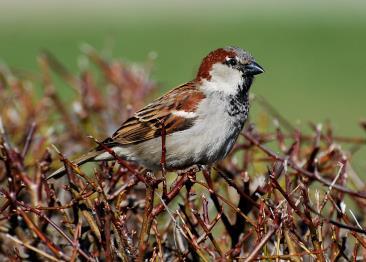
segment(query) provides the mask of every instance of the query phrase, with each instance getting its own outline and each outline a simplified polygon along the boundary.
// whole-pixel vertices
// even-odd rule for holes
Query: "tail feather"
[[[93,161],[95,157],[99,155],[102,152],[98,151],[91,151],[72,161],[74,163],[78,166],[80,166],[88,162]],[[47,181],[48,180],[52,178],[57,179],[61,177],[65,174],[66,174],[66,170],[64,166],[62,166],[62,167],[53,172],[52,174],[47,177]]]

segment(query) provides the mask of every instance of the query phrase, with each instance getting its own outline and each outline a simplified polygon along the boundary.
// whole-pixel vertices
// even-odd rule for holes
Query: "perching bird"
[[[263,73],[263,69],[248,52],[236,47],[226,47],[212,51],[202,61],[195,79],[174,89],[146,106],[124,122],[120,128],[109,138],[105,139],[103,144],[114,151],[116,155],[128,161],[133,161],[152,171],[159,170],[162,153],[162,127],[165,131],[166,144],[165,165],[168,170],[175,170],[187,168],[193,165],[204,165],[211,164],[224,158],[232,148],[242,129],[249,112],[249,91],[255,75]],[[115,158],[101,146],[100,146],[73,161],[77,166],[92,161],[100,161],[111,160]],[[63,166],[48,177],[51,178],[58,178],[66,172]]]

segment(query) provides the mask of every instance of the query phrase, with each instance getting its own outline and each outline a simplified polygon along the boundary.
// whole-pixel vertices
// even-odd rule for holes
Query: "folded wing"
[[[201,100],[206,96],[190,82],[174,89],[137,112],[133,116],[123,123],[121,127],[113,134],[111,138],[106,139],[103,143],[107,146],[125,145],[143,142],[161,136],[163,125],[167,135],[190,128],[193,124],[196,118],[196,110]]]

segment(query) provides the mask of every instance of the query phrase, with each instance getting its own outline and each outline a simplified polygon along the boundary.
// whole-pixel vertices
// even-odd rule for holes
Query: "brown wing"
[[[185,118],[171,113],[174,111],[178,111],[195,112],[200,101],[205,97],[203,93],[197,89],[193,83],[189,82],[172,90],[168,93],[152,102],[142,109],[134,114],[134,116],[130,118],[115,132],[111,138],[106,140],[104,143],[109,146],[119,144],[123,145],[143,142],[144,141],[161,136],[162,128],[162,122],[163,124],[167,135],[179,131],[184,130],[192,126],[195,119],[193,118]]]

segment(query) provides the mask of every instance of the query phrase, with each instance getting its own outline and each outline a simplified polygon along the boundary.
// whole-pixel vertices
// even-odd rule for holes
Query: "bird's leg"
[[[196,164],[196,165],[191,166],[185,169],[177,170],[178,177],[179,176],[181,176],[186,174],[187,173],[196,173],[201,171],[207,167],[203,165]]]
[[[161,149],[162,151],[160,163],[162,173],[163,181],[163,193],[162,198],[165,199],[166,199],[167,195],[166,174],[166,133],[165,126],[163,121],[160,121],[161,127],[161,134],[162,142]]]

